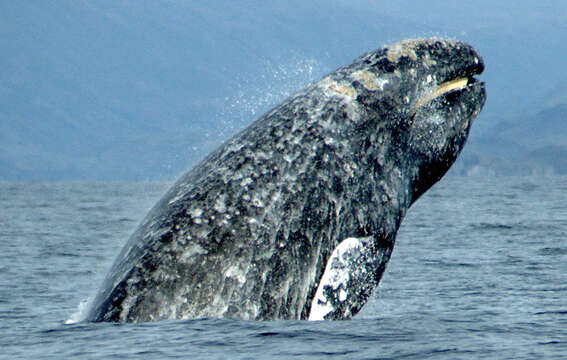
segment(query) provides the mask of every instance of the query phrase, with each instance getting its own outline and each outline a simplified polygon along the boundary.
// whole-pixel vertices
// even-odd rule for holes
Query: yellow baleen
[[[468,83],[468,78],[460,78],[453,80],[442,83],[439,87],[424,97],[418,100],[411,111],[411,115],[413,116],[419,107],[440,96],[451,91],[460,90],[466,87]]]

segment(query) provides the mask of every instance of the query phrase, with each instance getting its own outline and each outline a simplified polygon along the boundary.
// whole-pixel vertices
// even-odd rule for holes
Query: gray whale
[[[193,318],[282,319],[344,319],[352,317],[361,309],[382,277],[391,254],[398,228],[409,206],[446,173],[464,146],[473,120],[483,108],[486,96],[484,84],[473,77],[483,71],[484,65],[478,53],[466,43],[439,39],[420,39],[403,41],[366,54],[298,92],[244,129],[180,178],[150,212],[131,237],[112,267],[91,307],[86,321],[136,322]]]

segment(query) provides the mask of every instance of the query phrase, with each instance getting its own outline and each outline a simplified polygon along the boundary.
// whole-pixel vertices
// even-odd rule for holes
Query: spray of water
[[[274,106],[296,91],[308,84],[321,78],[330,69],[325,64],[315,59],[300,55],[293,55],[287,58],[269,59],[264,59],[261,66],[257,66],[257,72],[236,74],[231,82],[233,93],[223,98],[213,99],[211,105],[218,109],[214,115],[210,127],[200,130],[200,141],[192,143],[186,150],[193,154],[193,159],[200,159]],[[175,155],[178,161],[179,155]]]
[[[89,299],[83,300],[79,303],[77,310],[73,313],[70,316],[65,322],[66,325],[70,325],[78,323],[82,321],[86,318],[88,309],[89,309],[92,300],[90,297]]]
[[[226,105],[219,114],[221,127],[219,135],[223,140],[244,127],[297,90],[318,79],[328,70],[323,64],[315,59],[307,59],[303,57],[298,56],[282,61],[265,60],[264,65],[255,76],[237,76],[237,85],[235,94],[224,99]]]

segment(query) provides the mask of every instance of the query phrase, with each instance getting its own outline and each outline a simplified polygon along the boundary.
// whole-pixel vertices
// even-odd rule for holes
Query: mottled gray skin
[[[454,91],[414,108],[437,84],[459,77],[470,77],[483,71],[483,60],[469,45],[459,42],[438,39],[403,41],[366,54],[292,96],[228,141],[182,177],[155,206],[132,236],[113,266],[87,317],[91,321],[153,321],[157,320],[218,317],[248,319],[307,319],[312,301],[330,255],[340,242],[349,237],[364,238],[366,256],[360,265],[366,267],[363,275],[349,286],[352,293],[343,302],[331,287],[324,293],[336,310],[326,315],[325,319],[349,318],[360,310],[381,278],[392,251],[397,230],[410,205],[445,174],[463,147],[473,119],[480,112],[485,100],[484,84],[472,80],[465,89]]]

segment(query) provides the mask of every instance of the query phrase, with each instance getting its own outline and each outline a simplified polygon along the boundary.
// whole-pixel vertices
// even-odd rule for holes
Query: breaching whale
[[[473,78],[485,69],[481,57],[471,46],[457,41],[438,39],[420,39],[403,41],[366,54],[293,95],[229,140],[180,178],[150,212],[131,237],[113,265],[90,309],[87,321],[136,322],[191,318],[284,319],[345,319],[357,314],[380,281],[391,255],[397,231],[409,206],[446,173],[464,146],[473,120],[485,103],[485,85]]]

